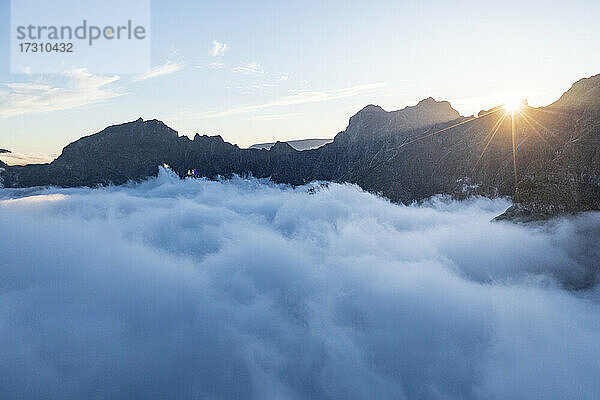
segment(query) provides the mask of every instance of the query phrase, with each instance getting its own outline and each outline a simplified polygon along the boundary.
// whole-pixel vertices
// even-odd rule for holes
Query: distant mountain
[[[333,141],[333,139],[303,139],[299,140],[292,140],[284,142],[288,144],[294,149],[300,151],[314,149],[320,147]],[[255,149],[264,149],[269,150],[274,146],[276,142],[272,142],[266,143],[254,144],[248,148]]]
[[[242,149],[226,142],[219,136],[196,135],[192,141],[156,120],[139,120],[109,127],[96,134],[82,138],[66,146],[60,156],[50,164],[6,167],[1,176],[6,187],[49,185],[69,186],[115,184],[156,175],[160,164],[166,163],[180,176],[199,176],[212,178],[234,174],[251,174],[256,177],[270,177],[273,181],[296,185],[315,180],[324,180],[356,183],[367,190],[379,193],[394,201],[408,203],[441,193],[461,198],[472,195],[495,196],[512,196],[515,204],[503,217],[513,219],[535,219],[562,213],[600,209],[600,95],[600,75],[578,81],[556,102],[547,107],[535,108],[526,105],[513,116],[500,107],[480,113],[478,117],[463,117],[446,102],[429,98],[398,111],[388,112],[377,106],[369,105],[351,117],[347,129],[337,134],[332,142],[315,149],[298,151],[287,143],[277,142],[269,149]],[[516,151],[513,165],[513,125]]]
[[[0,160],[9,165],[18,165],[37,164],[41,164],[50,162],[56,158],[56,155],[46,154],[17,153],[9,151],[0,154]]]

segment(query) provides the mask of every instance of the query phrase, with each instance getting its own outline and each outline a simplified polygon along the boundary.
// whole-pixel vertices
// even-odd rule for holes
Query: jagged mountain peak
[[[416,122],[420,125],[419,127],[442,122],[447,122],[456,119],[460,117],[460,113],[451,106],[450,102],[444,100],[438,101],[431,97],[429,97],[420,101],[414,106],[409,106],[397,112],[398,116],[409,117],[412,113],[422,119]]]
[[[432,96],[419,101],[415,106],[408,106],[400,110],[388,112],[381,107],[377,105],[370,104],[362,109],[350,119],[349,125],[345,132],[340,133],[338,140],[372,139],[393,134],[404,131],[408,131],[440,123],[451,121],[460,118],[459,112],[452,108],[451,104],[447,101],[436,101]]]
[[[407,106],[402,109],[394,111],[386,111],[380,105],[369,104],[356,113],[355,116],[367,113],[377,113],[382,114],[387,113],[400,115],[415,112],[426,112],[437,113],[441,112],[448,113],[452,113],[451,117],[457,118],[461,115],[456,110],[452,108],[450,102],[444,100],[440,101],[435,100],[434,98],[430,96],[417,102],[417,104],[412,106]]]
[[[285,142],[277,141],[270,150],[271,151],[277,153],[285,153],[296,152],[296,150],[289,144]]]
[[[421,100],[417,103],[417,107],[419,105],[427,104],[430,104],[439,103],[432,97],[430,96],[426,98]]]
[[[211,136],[204,134],[200,135],[199,133],[196,133],[193,139],[194,142],[203,141],[213,141],[220,142],[224,143],[225,142],[223,138],[219,135],[215,135]]]
[[[175,132],[172,128],[168,127],[165,123],[157,119],[143,120],[141,117],[135,120],[119,124],[111,125],[105,128],[101,131],[89,136],[83,137],[82,139],[89,137],[102,137],[103,135],[114,134],[120,134],[125,135],[147,131],[150,132],[157,132],[164,131]]]
[[[372,112],[380,113],[384,113],[388,112],[384,110],[381,106],[372,104],[369,104],[359,111],[357,114],[364,113],[374,113]]]

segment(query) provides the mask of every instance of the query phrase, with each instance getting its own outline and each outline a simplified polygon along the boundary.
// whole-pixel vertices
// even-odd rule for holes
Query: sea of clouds
[[[600,292],[595,283],[600,261],[600,212],[527,225],[489,221],[509,206],[508,200],[476,198],[460,202],[438,197],[419,205],[399,206],[349,185],[331,184],[291,188],[253,179],[236,179],[219,182],[179,178],[162,169],[158,177],[139,184],[105,188],[0,190],[0,399],[563,399],[596,399],[600,398]]]

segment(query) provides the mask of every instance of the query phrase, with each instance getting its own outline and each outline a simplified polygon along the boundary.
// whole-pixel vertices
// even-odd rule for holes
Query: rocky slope
[[[535,219],[561,213],[600,209],[600,75],[579,81],[555,103],[543,108],[524,107],[512,116],[500,107],[483,112],[476,118],[461,117],[448,102],[439,102],[429,98],[403,110],[388,112],[377,106],[369,105],[352,117],[346,130],[337,134],[333,142],[313,150],[297,151],[288,144],[277,142],[270,150],[242,149],[226,142],[219,136],[196,136],[191,140],[156,120],[132,122],[109,127],[99,133],[82,138],[64,148],[62,154],[50,164],[6,167],[2,175],[4,185],[14,187],[45,185],[76,186],[80,185],[119,184],[157,174],[158,165],[167,164],[182,177],[192,175],[212,178],[236,173],[264,177],[283,183],[300,184],[315,180],[327,180],[357,183],[364,189],[380,193],[394,201],[410,202],[441,193],[462,197],[477,194],[488,196],[514,196],[515,206],[503,216],[512,219]],[[513,164],[513,126],[516,152]]]

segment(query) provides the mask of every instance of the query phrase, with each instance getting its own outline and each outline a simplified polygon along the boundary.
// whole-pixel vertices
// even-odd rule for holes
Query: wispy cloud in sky
[[[139,75],[133,80],[134,82],[141,81],[157,77],[174,73],[184,68],[184,65],[170,61],[160,66],[156,66],[145,72]]]
[[[211,62],[209,65],[210,68],[213,69],[222,69],[226,68],[226,65],[224,63],[218,62]],[[201,66],[197,66],[196,68],[202,68]]]
[[[224,56],[226,52],[229,48],[227,44],[228,43],[222,43],[215,40],[213,43],[212,50],[211,48],[210,54],[212,57],[223,56]]]
[[[39,113],[70,109],[107,100],[122,95],[108,85],[119,80],[119,76],[111,76],[93,75],[85,69],[72,69],[65,73],[67,79],[63,85],[54,85],[44,82],[9,83],[4,85],[6,90],[0,89],[0,117],[6,118],[24,114]]]
[[[223,117],[247,113],[275,107],[282,107],[302,104],[326,102],[356,96],[366,92],[381,88],[387,85],[383,82],[373,83],[353,86],[345,88],[320,91],[304,91],[291,95],[285,96],[269,102],[258,104],[235,107],[227,110],[211,112],[199,113],[183,112],[176,115],[172,120],[197,119],[206,119]]]
[[[243,65],[237,66],[232,68],[232,71],[236,73],[257,74],[264,74],[265,72],[260,66],[259,64],[254,62],[255,63],[250,63]]]
[[[252,117],[253,120],[260,121],[272,121],[279,120],[288,119],[302,115],[301,113],[280,113],[282,114],[277,114],[257,115]]]

